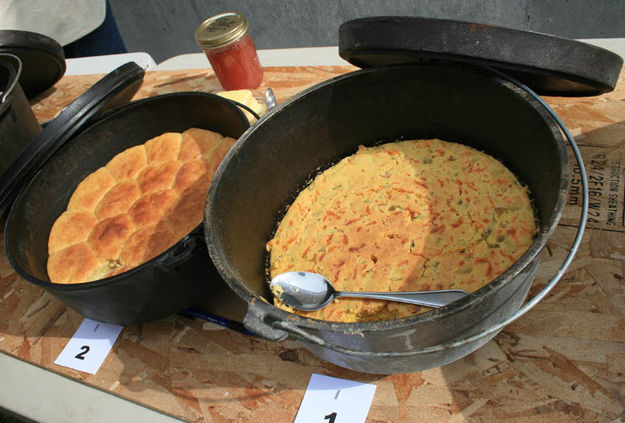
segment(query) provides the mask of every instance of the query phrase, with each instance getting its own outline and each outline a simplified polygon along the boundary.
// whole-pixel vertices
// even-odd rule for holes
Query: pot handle
[[[183,238],[173,247],[159,257],[154,260],[156,264],[166,267],[175,267],[187,261],[192,254],[198,242],[198,240],[203,241],[202,226],[200,225]]]
[[[0,105],[6,102],[7,98],[12,92],[19,81],[20,76],[22,71],[22,62],[19,57],[12,54],[6,53],[0,53],[0,56],[6,56],[10,57],[15,60],[18,66],[15,77],[10,86],[9,85],[5,92],[0,92],[1,97],[0,98]]]
[[[547,295],[555,286],[566,271],[578,249],[582,239],[586,223],[588,208],[588,190],[587,175],[581,154],[572,136],[564,124],[550,106],[528,87],[516,80],[494,69],[489,69],[494,73],[518,86],[537,100],[553,118],[565,136],[572,149],[576,160],[579,165],[582,189],[582,207],[579,225],[570,250],[555,274],[542,290],[529,300],[515,313],[503,321],[483,332],[454,341],[432,346],[416,351],[392,352],[372,352],[355,350],[330,344],[318,337],[309,333],[304,329],[289,322],[281,321],[272,322],[272,326],[287,332],[297,339],[307,341],[343,354],[364,357],[372,356],[379,357],[403,357],[429,354],[458,347],[497,333],[505,327],[525,314]]]
[[[257,335],[272,341],[281,341],[288,337],[290,333],[286,330],[281,330],[278,326],[276,321],[268,321],[269,317],[267,313],[256,303],[260,300],[253,298],[248,305],[248,309],[244,317],[243,322],[245,328]]]

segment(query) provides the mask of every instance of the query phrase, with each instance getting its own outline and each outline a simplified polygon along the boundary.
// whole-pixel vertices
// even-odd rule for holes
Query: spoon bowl
[[[436,308],[442,307],[464,297],[469,294],[464,290],[456,289],[425,291],[397,292],[365,292],[337,291],[328,279],[317,273],[298,271],[279,274],[270,281],[271,292],[284,303],[296,309],[304,311],[311,311],[318,310],[328,305],[335,299],[340,297],[367,298],[407,303]]]

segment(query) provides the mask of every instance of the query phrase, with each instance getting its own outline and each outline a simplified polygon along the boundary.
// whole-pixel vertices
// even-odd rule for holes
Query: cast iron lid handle
[[[7,210],[19,192],[46,161],[52,157],[54,153],[76,134],[87,126],[95,115],[109,108],[114,107],[127,103],[134,95],[141,85],[145,71],[134,62],[129,62],[112,71],[66,107],[56,118],[48,123],[43,130],[25,149],[0,177],[0,216]]]

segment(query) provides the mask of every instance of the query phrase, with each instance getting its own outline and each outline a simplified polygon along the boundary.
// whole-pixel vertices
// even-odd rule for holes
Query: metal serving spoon
[[[291,307],[305,311],[312,311],[321,309],[331,303],[335,298],[342,297],[369,298],[414,304],[436,308],[444,306],[468,295],[465,291],[457,289],[426,291],[400,292],[363,292],[337,291],[327,279],[317,273],[307,272],[287,272],[278,275],[271,280],[270,287],[275,296]]]

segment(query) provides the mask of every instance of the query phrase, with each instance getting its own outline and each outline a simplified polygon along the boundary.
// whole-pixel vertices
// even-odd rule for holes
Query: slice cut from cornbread
[[[257,101],[250,90],[244,89],[240,90],[222,91],[216,94],[223,97],[240,103],[247,106],[260,116],[264,114],[266,110],[266,105]],[[250,124],[254,123],[256,119],[250,112],[242,108],[243,111]]]

